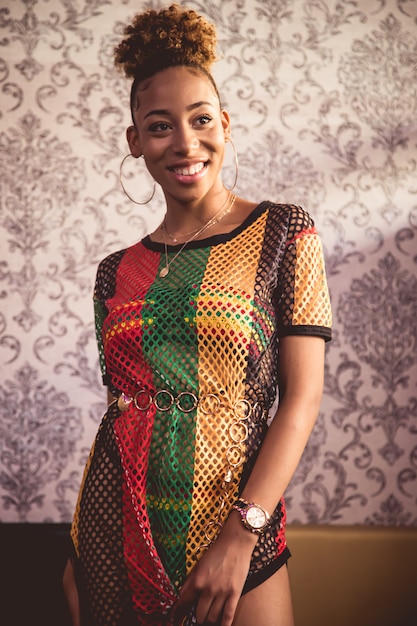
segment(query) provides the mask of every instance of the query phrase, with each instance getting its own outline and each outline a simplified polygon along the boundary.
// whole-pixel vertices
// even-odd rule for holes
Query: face
[[[139,85],[136,95],[134,113],[135,126],[129,127],[127,136],[132,155],[137,157],[143,154],[148,168],[154,179],[162,186],[167,200],[192,201],[202,199],[212,193],[219,193],[223,188],[220,174],[224,155],[225,141],[230,135],[230,121],[227,112],[221,110],[218,98],[210,81],[206,76],[183,67],[174,67],[159,72],[143,85]]]

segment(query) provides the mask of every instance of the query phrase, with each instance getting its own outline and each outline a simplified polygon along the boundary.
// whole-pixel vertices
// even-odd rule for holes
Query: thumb
[[[178,600],[177,600],[172,609],[171,614],[174,626],[182,626],[192,607],[195,595],[192,590],[190,586],[186,581],[180,591]]]

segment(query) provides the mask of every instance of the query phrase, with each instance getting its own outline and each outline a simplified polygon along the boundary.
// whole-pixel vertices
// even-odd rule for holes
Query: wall
[[[214,73],[233,122],[233,135],[240,159],[238,191],[252,200],[290,201],[301,204],[313,214],[323,239],[334,312],[334,338],[327,350],[325,393],[318,422],[287,495],[290,522],[326,524],[417,525],[417,279],[416,275],[417,205],[417,3],[413,0],[208,0],[186,4],[203,12],[218,25],[220,60]],[[123,131],[128,123],[128,83],[112,68],[112,49],[120,38],[122,26],[136,11],[162,4],[137,0],[2,0],[0,6],[0,520],[4,522],[69,522],[88,450],[105,407],[105,393],[101,385],[94,336],[91,296],[97,262],[111,251],[135,242],[160,222],[164,210],[160,192],[146,208],[134,205],[119,191],[119,163],[127,150]],[[138,170],[128,182],[132,195],[149,182]],[[233,179],[232,154],[226,154],[225,181]]]

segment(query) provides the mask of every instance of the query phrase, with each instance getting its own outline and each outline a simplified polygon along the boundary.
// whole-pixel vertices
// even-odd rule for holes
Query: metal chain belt
[[[231,404],[226,404],[225,399],[220,396],[213,393],[204,394],[199,397],[192,392],[186,391],[182,392],[175,396],[169,390],[163,389],[156,391],[153,395],[150,391],[142,389],[137,392],[133,397],[122,393],[117,400],[118,406],[121,411],[126,410],[132,402],[138,411],[145,412],[153,405],[160,411],[164,412],[176,408],[185,413],[189,413],[198,408],[203,413],[207,415],[215,414],[220,408],[227,407],[232,410],[234,416],[240,420],[244,420],[253,417],[255,421],[262,421],[268,419],[268,414],[262,402],[257,401],[253,403],[244,398],[240,398]],[[241,440],[240,435],[237,439]]]

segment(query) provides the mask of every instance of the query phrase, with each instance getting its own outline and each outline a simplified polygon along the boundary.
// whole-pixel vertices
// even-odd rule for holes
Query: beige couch
[[[287,540],[293,556],[288,563],[291,582],[296,626],[417,626],[417,528],[405,527],[339,526],[315,526],[293,525],[288,527]]]

